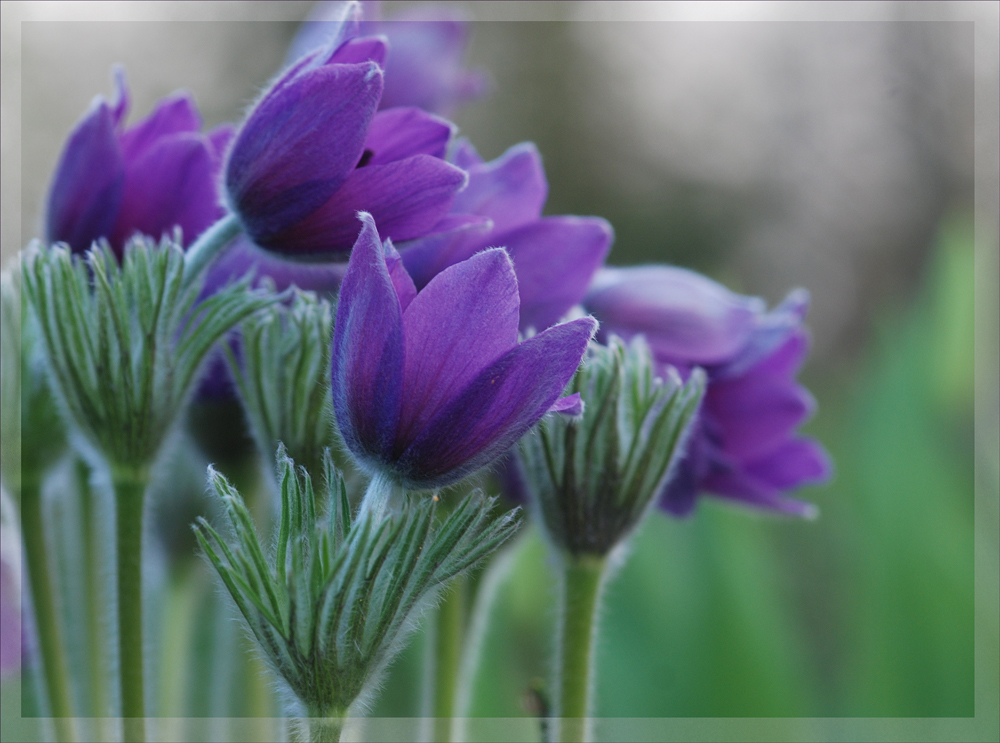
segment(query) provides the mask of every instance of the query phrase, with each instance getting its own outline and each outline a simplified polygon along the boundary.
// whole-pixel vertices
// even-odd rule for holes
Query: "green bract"
[[[179,245],[166,238],[159,244],[138,236],[127,245],[121,266],[106,244],[96,246],[82,259],[62,246],[45,248],[35,243],[23,257],[24,289],[39,324],[54,387],[72,421],[85,440],[105,457],[112,467],[143,468],[151,466],[164,439],[183,410],[204,357],[215,342],[244,317],[274,301],[273,296],[249,289],[245,280],[232,285],[196,304],[200,289],[200,281],[184,282],[185,255]]]
[[[314,476],[321,473],[324,450],[332,445],[334,428],[332,402],[330,397],[333,320],[329,303],[309,293],[297,292],[291,307],[278,304],[245,320],[241,326],[241,359],[228,348],[228,360],[254,437],[262,455],[269,458],[281,441],[292,458]]]
[[[614,336],[607,347],[592,343],[582,366],[567,389],[568,393],[579,392],[586,405],[581,419],[552,415],[542,420],[535,431],[521,439],[518,449],[520,468],[554,545],[573,555],[607,555],[634,530],[657,495],[682,448],[682,444],[704,392],[704,373],[697,368],[685,385],[673,372],[665,380],[657,376],[649,349],[641,338],[627,345]]]
[[[43,475],[66,448],[65,428],[59,417],[44,369],[44,363],[38,343],[38,327],[28,313],[22,313],[21,271],[18,265],[2,274],[0,281],[0,296],[2,303],[0,314],[0,383],[2,411],[1,456],[3,482],[16,497],[20,495],[23,477],[31,479],[33,485],[39,485]]]
[[[203,519],[195,526],[200,543],[245,618],[265,658],[286,683],[302,707],[296,711],[318,719],[343,717],[349,707],[372,687],[380,672],[398,651],[418,612],[445,582],[492,552],[516,531],[520,514],[511,511],[492,521],[489,516],[494,500],[477,491],[468,497],[436,528],[434,499],[408,499],[398,511],[381,520],[368,513],[352,520],[344,479],[334,467],[328,453],[324,456],[325,485],[318,514],[311,478],[279,449],[277,458],[282,504],[276,551],[267,557],[241,495],[216,471],[209,469],[209,483],[223,502],[234,537],[226,541]]]

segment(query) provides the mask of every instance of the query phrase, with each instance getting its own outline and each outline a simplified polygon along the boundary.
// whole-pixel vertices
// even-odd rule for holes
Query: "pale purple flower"
[[[571,412],[579,406],[579,400],[559,401],[559,396],[577,368],[597,324],[590,317],[559,325],[518,344],[519,287],[509,256],[501,249],[486,250],[441,272],[419,292],[390,243],[382,243],[371,215],[361,214],[364,227],[352,253],[338,302],[332,373],[334,409],[345,443],[363,466],[413,488],[441,487],[491,464],[551,408]]]
[[[685,458],[659,500],[660,506],[677,515],[689,513],[702,492],[804,517],[815,512],[812,506],[785,495],[798,486],[826,481],[832,469],[827,454],[817,442],[797,434],[796,429],[815,412],[815,401],[795,377],[808,351],[808,337],[802,325],[810,300],[805,290],[796,290],[779,306],[768,312],[762,299],[737,295],[716,282],[691,271],[667,266],[643,266],[630,268],[605,268],[599,273],[583,304],[600,321],[602,338],[614,333],[626,339],[642,334],[661,365],[675,366],[685,378],[696,365],[706,369],[709,383]]]
[[[190,94],[180,92],[160,101],[150,115],[129,127],[124,126],[131,101],[122,70],[115,73],[116,92],[112,102],[97,96],[87,113],[70,134],[57,165],[48,196],[46,219],[46,239],[50,242],[65,242],[76,252],[86,251],[98,238],[106,238],[119,257],[127,240],[136,232],[157,237],[181,227],[187,245],[223,214],[217,184],[223,152],[232,136],[232,127],[226,125],[202,135],[200,116]]]

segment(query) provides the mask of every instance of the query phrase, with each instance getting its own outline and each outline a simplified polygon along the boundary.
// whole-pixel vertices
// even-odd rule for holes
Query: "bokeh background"
[[[492,93],[459,111],[454,120],[487,159],[526,139],[538,143],[551,185],[547,213],[596,214],[610,219],[617,233],[611,263],[667,262],[692,267],[773,305],[797,285],[811,290],[814,351],[801,377],[819,401],[819,414],[804,429],[827,445],[837,468],[831,484],[799,493],[821,509],[815,523],[767,517],[705,499],[692,519],[650,518],[609,592],[599,645],[597,711],[604,717],[973,717],[978,670],[981,700],[997,694],[996,564],[997,481],[996,131],[980,124],[997,105],[996,7],[989,3],[870,3],[830,10],[830,19],[804,20],[794,4],[759,2],[733,5],[565,3],[504,7],[489,3],[459,5],[473,22],[468,63],[489,72]],[[156,99],[182,86],[193,92],[209,126],[236,119],[277,67],[309,3],[206,3],[198,12],[183,4],[96,4],[89,11],[29,2],[3,28],[3,259],[38,234],[45,191],[63,140],[94,94],[110,92],[110,65],[125,63],[134,97],[132,120],[148,112]],[[482,669],[470,690],[471,714],[484,717],[530,716],[530,689],[547,676],[554,589],[540,537],[529,527],[510,551],[511,570],[497,587],[497,612],[485,635]],[[420,636],[391,671],[374,714],[387,718],[420,714]],[[977,549],[987,567],[975,572]]]

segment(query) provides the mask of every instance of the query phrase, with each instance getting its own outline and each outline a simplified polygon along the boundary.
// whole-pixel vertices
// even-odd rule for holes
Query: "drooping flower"
[[[418,292],[394,248],[381,242],[371,215],[362,214],[363,229],[354,248],[340,294],[334,338],[332,377],[334,409],[344,441],[363,466],[383,474],[408,487],[425,488],[445,486],[493,462],[552,407],[577,368],[596,325],[591,317],[556,326],[518,345],[518,285],[510,259],[502,249],[486,250],[441,272]],[[577,400],[567,400],[557,408],[571,408]]]
[[[626,339],[643,334],[660,365],[676,367],[685,379],[697,365],[707,370],[708,389],[684,460],[659,499],[660,506],[679,516],[690,512],[702,492],[800,516],[810,516],[815,508],[785,494],[802,485],[821,482],[829,477],[831,466],[824,450],[817,442],[797,434],[795,429],[815,412],[814,399],[795,379],[808,350],[808,336],[802,325],[810,299],[804,290],[793,291],[784,302],[768,313],[762,299],[737,295],[716,282],[691,271],[667,266],[643,266],[630,268],[605,268],[599,273],[583,304],[600,321],[602,338],[614,333]]]
[[[289,49],[286,61],[290,65],[307,53],[325,44],[335,34],[382,35],[388,43],[388,51],[384,66],[386,73],[381,109],[399,106],[416,106],[433,113],[449,115],[461,104],[479,97],[488,89],[487,77],[482,71],[464,69],[462,62],[468,43],[468,24],[464,15],[449,8],[431,6],[406,9],[383,21],[377,3],[365,3],[363,22],[359,3],[327,2],[319,4],[308,20],[304,23]]]
[[[442,159],[453,128],[448,122],[414,108],[395,108],[376,113],[382,92],[382,71],[378,63],[384,54],[384,42],[378,38],[334,38],[329,45],[305,56],[281,74],[254,107],[236,135],[225,168],[225,199],[254,245],[292,258],[325,259],[346,257],[358,234],[355,212],[363,209],[376,216],[385,236],[398,240],[414,239],[433,232],[452,205],[455,194],[466,184],[465,172]]]
[[[116,93],[112,102],[98,96],[68,138],[49,189],[45,229],[48,242],[65,242],[76,252],[86,251],[97,238],[107,238],[120,259],[125,242],[136,232],[157,238],[180,225],[187,245],[223,214],[217,184],[222,157],[234,129],[228,124],[202,135],[200,115],[190,95],[181,91],[159,102],[150,115],[129,127],[124,126],[131,100],[121,68],[115,74]]]
[[[606,220],[595,217],[559,216],[542,217],[542,211],[549,191],[540,155],[532,143],[516,144],[495,160],[486,163],[466,140],[455,148],[453,161],[469,173],[469,186],[456,197],[452,209],[455,214],[468,214],[486,218],[488,222],[411,242],[399,248],[407,269],[418,288],[425,286],[438,273],[488,247],[499,246],[506,248],[516,267],[521,306],[520,329],[550,327],[581,301],[595,273],[603,264],[613,240],[613,230]]]

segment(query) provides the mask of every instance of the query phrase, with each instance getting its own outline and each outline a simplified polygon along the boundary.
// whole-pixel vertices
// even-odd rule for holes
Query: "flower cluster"
[[[268,540],[236,485],[210,469],[210,487],[224,507],[226,527],[197,520],[198,542],[291,700],[289,713],[322,720],[305,724],[310,739],[336,738],[348,710],[359,708],[433,596],[504,543],[518,527],[519,509],[494,516],[495,501],[471,490],[470,481],[510,461],[514,491],[531,503],[564,567],[558,715],[588,718],[593,622],[607,558],[626,543],[656,502],[676,516],[689,513],[702,492],[800,516],[812,510],[786,493],[829,475],[823,448],[795,432],[815,406],[795,377],[809,347],[803,323],[809,295],[797,290],[774,311],[690,271],[670,267],[606,268],[614,231],[598,216],[543,215],[549,187],[537,148],[524,142],[487,162],[443,115],[486,91],[486,77],[461,65],[468,29],[456,16],[426,17],[423,9],[387,21],[351,2],[325,4],[305,25],[286,62],[240,122],[204,133],[192,97],[179,92],[128,127],[129,94],[119,70],[113,100],[97,98],[67,140],[50,187],[44,239],[21,258],[27,320],[8,320],[20,302],[20,280],[4,278],[4,399],[38,412],[15,440],[41,443],[3,473],[5,487],[25,492],[23,528],[49,706],[58,719],[75,712],[46,554],[39,482],[67,448],[113,490],[117,582],[118,686],[126,740],[144,737],[143,543],[145,495],[152,486],[170,489],[166,452],[199,388],[221,388],[215,377],[229,374],[260,454],[279,463],[264,487],[281,496],[276,538]],[[33,343],[25,365],[9,365],[6,349],[20,333]],[[589,729],[566,723],[565,740],[586,739]],[[466,490],[467,498],[453,504],[443,488]],[[4,636],[4,666],[13,641]]]

